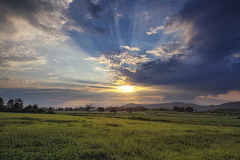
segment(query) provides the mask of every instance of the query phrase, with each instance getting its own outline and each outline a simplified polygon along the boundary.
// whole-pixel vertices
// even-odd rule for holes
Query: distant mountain
[[[140,106],[148,108],[164,108],[169,109],[167,108],[171,109],[175,106],[182,107],[191,107],[195,110],[208,110],[219,109],[236,108],[240,108],[240,102],[233,102],[225,103],[220,105],[216,105],[204,106],[190,103],[174,102],[173,103],[169,103],[155,104],[136,104],[132,103],[124,105],[124,107],[133,107]]]

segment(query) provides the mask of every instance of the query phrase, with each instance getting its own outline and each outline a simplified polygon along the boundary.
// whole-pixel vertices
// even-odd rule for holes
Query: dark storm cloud
[[[183,52],[188,52],[186,59],[181,59],[182,57],[178,55],[166,61],[159,60],[160,59],[142,64],[137,70],[135,74],[129,75],[132,82],[139,83],[145,85],[151,85],[168,86],[176,90],[175,94],[166,92],[164,100],[183,100],[192,99],[199,95],[210,95],[224,94],[231,90],[240,90],[240,64],[238,63],[233,64],[231,71],[226,64],[230,61],[225,57],[240,51],[240,10],[239,12],[240,1],[208,0],[195,0],[193,1],[188,1],[179,12],[169,18],[165,25],[166,29],[174,29],[171,31],[185,30],[185,38],[188,48]],[[201,59],[198,63],[186,63],[193,60],[192,56],[196,56]],[[177,90],[182,91],[179,94]]]
[[[175,92],[164,91],[160,92],[165,95],[165,100],[183,100],[192,99],[199,95],[210,95],[224,94],[231,90],[240,90],[240,83],[239,85],[240,77],[240,63],[233,64],[231,71],[225,64],[227,60],[223,60],[217,63],[211,63],[199,66],[193,66],[185,65],[181,63],[176,59],[171,59],[167,62],[163,62],[159,60],[147,63],[143,65],[137,70],[135,74],[128,75],[133,83],[136,83],[148,86],[148,85],[165,86],[165,87],[169,86]]]
[[[166,72],[170,72],[175,70],[180,64],[177,59],[173,58],[172,58],[167,61],[163,61],[159,59],[158,59],[154,61],[143,64],[140,70],[145,72],[145,73],[154,74],[162,74]]]
[[[166,28],[174,27],[175,29],[180,28],[186,31],[185,35],[188,42],[187,43],[191,49],[195,49],[197,54],[201,55],[204,58],[211,61],[215,61],[231,54],[235,52],[240,50],[240,10],[239,12],[240,1],[236,1],[232,0],[231,1],[221,0],[193,0],[186,3],[182,9],[176,14],[170,18],[170,19],[166,24]]]

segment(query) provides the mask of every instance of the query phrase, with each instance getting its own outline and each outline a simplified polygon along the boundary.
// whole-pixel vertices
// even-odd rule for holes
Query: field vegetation
[[[130,114],[129,112],[119,112],[115,114],[108,112],[101,113],[97,112],[77,111],[56,111],[57,114],[29,113],[20,113],[0,112],[0,159],[97,159],[193,159],[240,159],[240,120],[238,116],[220,115],[217,113],[191,113],[168,111],[154,111],[134,112]]]

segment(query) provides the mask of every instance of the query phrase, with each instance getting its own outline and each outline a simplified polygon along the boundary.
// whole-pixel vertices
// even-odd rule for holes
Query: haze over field
[[[240,101],[240,14],[239,9],[240,1],[230,0],[110,0],[0,0],[0,95],[6,104],[9,99],[21,98],[25,105],[36,103],[40,106],[77,107],[92,103],[96,106],[120,106],[128,103],[145,104],[176,102],[194,103],[204,105],[220,104],[231,101]]]

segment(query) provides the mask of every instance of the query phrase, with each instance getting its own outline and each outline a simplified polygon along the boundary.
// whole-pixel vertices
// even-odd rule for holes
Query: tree
[[[99,113],[104,112],[105,109],[102,107],[98,107],[98,112],[101,112]]]
[[[193,108],[191,107],[187,107],[186,106],[185,111],[189,112],[193,112]]]
[[[117,113],[117,108],[115,107],[111,107],[110,110],[110,112],[115,113]]]
[[[136,109],[133,107],[128,107],[127,106],[126,111],[130,112],[131,115],[132,111],[134,111]]]
[[[15,100],[11,99],[7,102],[7,107],[8,109],[13,108],[14,108],[14,101]]]
[[[6,110],[6,106],[4,106],[4,102],[2,98],[0,96],[0,111],[2,111]]]
[[[23,109],[23,110],[27,112],[31,112],[33,110],[33,106],[30,104]]]
[[[89,114],[89,111],[93,105],[92,102],[91,104],[87,104],[85,107],[85,109]]]
[[[14,109],[22,109],[23,107],[23,102],[20,98],[16,98],[18,99],[15,99],[14,104]]]
[[[33,106],[33,110],[35,110],[39,109],[38,104],[34,104]]]
[[[0,96],[0,106],[3,106],[4,104],[4,102],[2,98]]]

